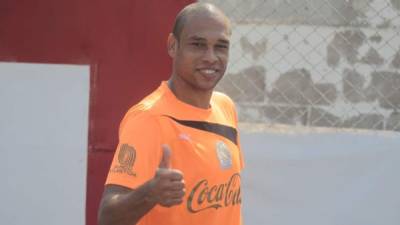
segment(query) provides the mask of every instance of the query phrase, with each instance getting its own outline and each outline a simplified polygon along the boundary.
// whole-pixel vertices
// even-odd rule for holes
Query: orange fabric
[[[210,124],[218,124],[237,129],[237,118],[233,103],[228,97],[215,91],[212,97],[210,109],[200,109],[179,101],[170,90],[166,82],[162,82],[160,87],[128,111],[120,125],[119,143],[105,184],[116,184],[132,188],[136,188],[153,177],[161,159],[162,150],[161,145],[168,144],[171,149],[171,168],[182,170],[186,186],[186,193],[183,204],[168,208],[156,206],[140,220],[139,225],[185,225],[189,224],[196,225],[219,225],[223,224],[236,225],[242,224],[241,213],[240,172],[243,167],[243,162],[238,139],[236,144],[226,136],[211,130],[203,130],[191,125],[176,121],[198,121]],[[210,129],[207,124],[205,129]]]

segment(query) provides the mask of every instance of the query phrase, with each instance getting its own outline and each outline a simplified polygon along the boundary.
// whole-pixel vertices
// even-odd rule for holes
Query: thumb
[[[163,146],[162,144],[162,151],[163,153],[160,164],[159,163],[159,168],[163,168],[167,169],[170,168],[170,161],[171,151],[168,145],[164,144]]]

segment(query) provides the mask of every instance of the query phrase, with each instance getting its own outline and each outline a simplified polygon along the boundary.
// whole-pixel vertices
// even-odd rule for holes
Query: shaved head
[[[213,17],[222,18],[228,25],[230,29],[230,22],[226,15],[218,8],[215,6],[209,3],[192,3],[181,10],[176,17],[172,33],[178,41],[180,40],[180,36],[184,27],[187,23],[190,17],[194,15],[199,15]]]
[[[195,106],[206,109],[210,107],[210,100],[213,90],[219,81],[224,75],[228,65],[231,31],[231,26],[229,20],[224,13],[212,4],[202,3],[195,3],[187,6],[177,15],[173,31],[169,35],[167,41],[167,50],[169,55],[173,60],[172,65],[172,72],[170,80],[170,87],[176,96],[183,101],[188,103],[192,102]]]

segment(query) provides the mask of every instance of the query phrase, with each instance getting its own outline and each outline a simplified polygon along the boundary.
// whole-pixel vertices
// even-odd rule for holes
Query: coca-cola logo
[[[204,210],[213,208],[216,209],[223,207],[233,206],[234,205],[241,204],[240,179],[240,174],[235,172],[226,183],[214,185],[210,186],[208,180],[205,179],[198,182],[193,188],[189,195],[187,202],[187,208],[189,212],[193,213],[197,213]]]

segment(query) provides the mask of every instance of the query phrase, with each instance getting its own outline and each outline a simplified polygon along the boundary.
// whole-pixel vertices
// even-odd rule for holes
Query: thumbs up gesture
[[[183,203],[183,198],[185,194],[185,186],[183,178],[183,173],[178,170],[170,168],[171,152],[170,148],[166,145],[163,145],[162,148],[163,153],[161,161],[154,177],[152,180],[152,187],[151,196],[155,201],[157,203],[165,207],[169,207]]]
[[[165,169],[169,169],[170,167],[170,163],[171,151],[168,145],[163,145],[162,148],[163,153],[161,161],[159,165],[159,168]]]

